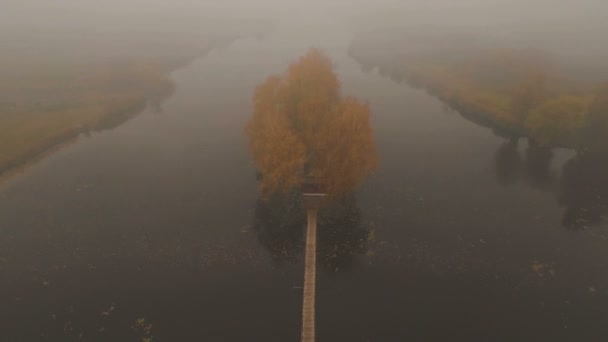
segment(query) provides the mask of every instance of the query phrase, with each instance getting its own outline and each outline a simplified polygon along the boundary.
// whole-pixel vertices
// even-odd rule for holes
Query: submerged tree
[[[353,190],[378,165],[372,129],[370,123],[370,111],[369,106],[353,98],[342,96],[339,81],[333,70],[331,62],[320,50],[312,49],[296,63],[291,65],[283,76],[272,76],[257,87],[254,97],[254,111],[246,129],[254,162],[261,173],[260,189],[266,197],[278,194],[286,194],[303,183],[305,177],[312,177],[327,186],[330,196],[337,197]]]

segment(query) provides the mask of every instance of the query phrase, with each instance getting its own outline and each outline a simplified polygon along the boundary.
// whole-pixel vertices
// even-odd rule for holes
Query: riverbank
[[[146,104],[153,99],[158,100],[168,96],[174,91],[174,85],[168,75],[170,69],[160,63],[149,63],[134,60],[120,63],[110,63],[93,66],[80,66],[61,72],[36,75],[26,80],[21,80],[13,90],[13,96],[5,99],[5,106],[0,116],[0,174],[5,173],[51,150],[55,147],[80,135],[122,123],[144,108]]]
[[[157,45],[149,56],[125,54],[121,57],[93,56],[78,61],[53,59],[38,62],[41,66],[34,66],[33,61],[2,64],[0,72],[8,82],[0,87],[0,175],[4,178],[27,165],[57,150],[57,146],[64,146],[66,142],[75,140],[81,135],[115,127],[129,120],[149,106],[153,110],[161,111],[161,103],[175,92],[175,85],[170,75],[174,71],[217,48],[228,44],[237,39],[237,34],[202,38],[205,42],[163,51]],[[254,32],[265,32],[265,27]]]
[[[397,82],[405,81],[412,86],[423,89],[460,113],[463,117],[482,126],[490,128],[498,135],[509,138],[530,138],[541,145],[557,147],[579,148],[586,143],[581,140],[585,130],[590,126],[590,117],[598,101],[598,85],[592,82],[567,76],[564,67],[540,51],[489,47],[481,45],[452,43],[446,47],[416,39],[393,37],[389,40],[380,33],[359,35],[350,46],[350,55],[360,63],[364,69],[378,68],[379,73],[387,76]]]

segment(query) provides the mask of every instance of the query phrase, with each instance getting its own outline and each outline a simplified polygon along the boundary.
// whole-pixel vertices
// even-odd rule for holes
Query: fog
[[[416,32],[420,35],[428,35],[436,38],[443,37],[448,45],[450,39],[456,37],[465,37],[484,40],[498,46],[521,48],[534,48],[562,56],[574,63],[592,65],[606,68],[603,62],[608,54],[608,45],[603,42],[605,34],[608,33],[608,24],[604,19],[604,14],[608,9],[608,2],[589,0],[575,2],[569,1],[536,0],[528,1],[514,1],[494,0],[484,1],[466,0],[464,1],[387,1],[377,5],[364,2],[359,3],[361,7],[355,16],[355,27],[360,30],[379,30],[394,31],[398,26],[405,33]]]
[[[415,30],[420,34],[439,35],[459,32],[516,45],[533,46],[560,52],[570,57],[596,61],[608,55],[608,46],[604,42],[608,27],[604,17],[608,7],[608,3],[600,0],[585,0],[581,1],[551,0],[514,1],[500,0],[426,1],[414,0],[350,1],[338,0],[297,2],[269,0],[257,1],[236,0],[222,1],[185,0],[167,1],[155,0],[93,1],[60,0],[56,1],[28,0],[4,0],[0,14],[1,38],[5,49],[10,49],[6,42],[29,38],[33,31],[60,31],[64,35],[77,32],[95,34],[110,32],[168,33],[173,32],[187,33],[208,31],[219,32],[233,32],[252,20],[266,20],[272,22],[308,16],[313,25],[316,13],[329,13],[338,20],[348,25],[355,31],[366,31],[383,28],[393,29],[397,27],[410,31]]]
[[[608,30],[604,17],[608,4],[602,0],[564,1],[543,0],[521,1],[493,0],[484,1],[476,0],[450,1],[443,0],[427,1],[414,0],[350,1],[336,0],[303,2],[267,0],[259,1],[234,0],[224,1],[183,0],[169,1],[124,0],[97,1],[91,0],[82,1],[68,0],[49,1],[33,0],[3,0],[0,26],[7,28],[15,27],[30,28],[87,28],[102,31],[108,30],[133,29],[158,31],[175,30],[186,27],[197,28],[205,27],[211,21],[216,24],[229,19],[260,17],[276,20],[287,19],[291,15],[295,17],[312,14],[300,10],[304,8],[327,10],[340,18],[349,17],[357,20],[355,27],[366,29],[382,26],[402,25],[431,32],[458,29],[474,31],[480,30],[497,35],[510,36],[515,39],[528,39],[539,44],[545,38],[555,44],[559,41],[575,47],[606,49],[605,44],[596,44]],[[228,30],[233,23],[226,22],[222,29]],[[11,31],[13,36],[19,32]]]
[[[203,26],[207,20],[219,21],[236,17],[262,17],[278,20],[289,14],[295,17],[315,12],[297,12],[304,8],[327,10],[338,16],[357,18],[360,26],[371,27],[397,25],[421,25],[431,29],[448,28],[485,29],[507,31],[514,35],[524,33],[555,38],[559,36],[563,38],[587,36],[591,39],[599,39],[607,28],[602,16],[608,8],[608,4],[600,0],[586,0],[574,2],[562,0],[509,1],[505,0],[463,0],[458,2],[445,0],[424,1],[418,0],[382,0],[378,1],[360,0],[351,1],[337,0],[299,2],[270,0],[255,1],[239,0],[218,1],[200,0],[178,0],[174,1],[148,0],[112,0],[104,1],[86,0],[82,1],[70,0],[44,1],[40,0],[3,0],[1,25],[8,27],[14,26],[31,27],[93,27],[99,30],[113,29],[125,25],[132,28],[163,29],[194,21]]]
[[[0,308],[0,341],[299,341],[302,323],[303,302],[303,271],[316,273],[316,293],[317,331],[319,341],[604,341],[608,335],[608,235],[608,88],[601,84],[608,81],[607,0],[0,0]],[[318,270],[309,266],[310,236],[318,243]]]

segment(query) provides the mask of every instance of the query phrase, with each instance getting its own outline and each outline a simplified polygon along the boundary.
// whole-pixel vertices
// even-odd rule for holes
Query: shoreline
[[[205,56],[215,49],[226,46],[243,37],[235,36],[213,41],[213,45],[201,50],[196,56],[187,56],[175,59],[167,59],[162,66],[161,78],[153,85],[159,87],[160,91],[144,94],[143,98],[138,98],[114,109],[107,109],[99,117],[93,125],[82,124],[74,127],[66,132],[52,137],[48,142],[34,147],[30,151],[4,163],[0,163],[0,189],[16,177],[19,177],[41,161],[66,147],[78,142],[81,136],[96,132],[113,129],[138,116],[155,103],[161,103],[173,96],[175,85],[171,74],[186,67],[196,60]]]
[[[540,143],[524,125],[516,121],[514,114],[504,108],[486,103],[475,103],[469,98],[460,95],[458,89],[451,88],[449,84],[439,82],[436,78],[428,77],[424,72],[420,72],[415,66],[409,66],[405,63],[401,63],[393,57],[371,56],[359,53],[351,46],[349,55],[366,70],[376,69],[379,74],[399,84],[404,83],[413,88],[422,90],[457,113],[465,119],[478,125],[492,130],[495,135],[507,139],[527,139],[536,144]],[[572,141],[560,138],[546,147],[553,148],[563,148],[576,150],[581,149],[576,140]]]
[[[21,176],[31,168],[37,165],[44,160],[54,154],[78,142],[80,135],[70,138],[59,142],[51,146],[49,146],[35,155],[30,155],[28,159],[20,164],[10,168],[0,171],[0,190],[2,188],[15,179]]]

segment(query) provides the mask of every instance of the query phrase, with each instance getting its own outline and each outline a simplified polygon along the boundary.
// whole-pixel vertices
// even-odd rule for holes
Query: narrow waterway
[[[538,163],[523,141],[516,147],[451,111],[427,93],[393,81],[376,70],[366,70],[348,55],[348,46],[355,35],[326,15],[315,14],[316,22],[289,18],[264,37],[243,39],[213,52],[173,74],[178,88],[159,112],[150,110],[117,128],[80,139],[2,186],[0,193],[0,329],[4,341],[141,340],[150,336],[155,341],[297,341],[300,336],[301,292],[303,264],[301,234],[294,234],[293,247],[273,235],[272,219],[266,221],[257,199],[256,176],[249,157],[243,129],[250,114],[253,87],[271,74],[279,73],[311,47],[321,48],[332,58],[345,92],[369,102],[373,112],[373,126],[380,157],[380,168],[345,205],[340,217],[319,220],[320,257],[317,291],[317,341],[492,340],[599,340],[608,333],[608,244],[605,223],[588,224],[581,230],[568,229],[568,209],[592,210],[602,200],[567,188],[573,182],[582,189],[608,186],[605,176],[585,169],[608,170],[588,161],[581,163],[568,151],[553,151]],[[323,244],[337,246],[331,256]]]

